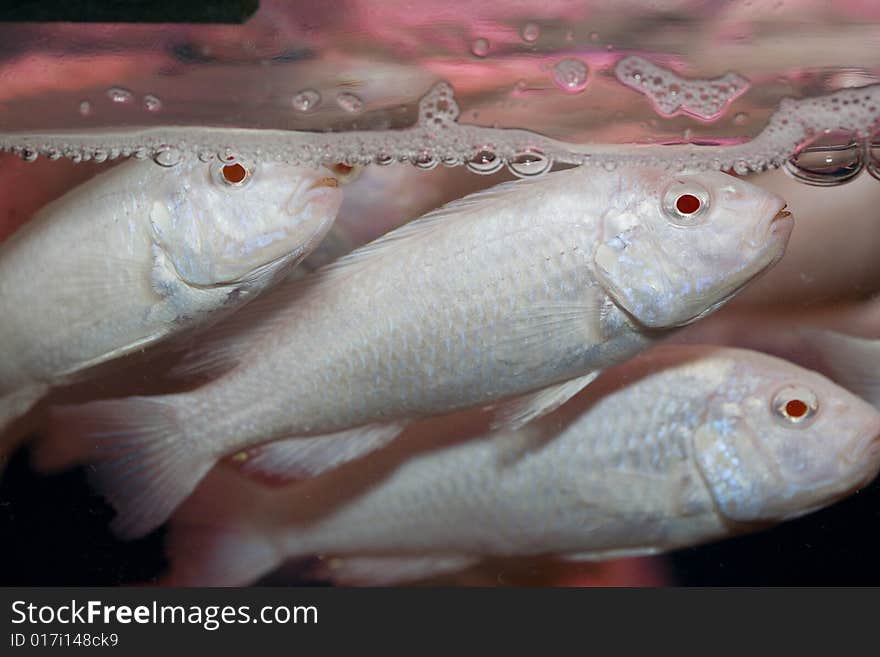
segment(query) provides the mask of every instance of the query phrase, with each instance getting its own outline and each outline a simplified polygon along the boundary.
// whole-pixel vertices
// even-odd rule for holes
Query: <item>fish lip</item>
[[[770,232],[777,232],[780,224],[787,226],[793,225],[792,213],[787,209],[787,205],[785,205],[774,215],[769,224]]]
[[[860,465],[865,468],[865,473],[858,483],[857,488],[862,488],[868,486],[877,476],[880,471],[880,429],[875,422],[868,434],[870,437],[865,440],[856,448],[844,455],[843,459],[845,467],[850,468],[856,467]]]
[[[760,238],[748,243],[753,248],[760,248],[766,241],[766,237],[768,234],[773,242],[786,242],[790,237],[794,224],[792,213],[787,209],[787,205],[783,204],[781,208],[777,211],[767,224],[767,229]]]

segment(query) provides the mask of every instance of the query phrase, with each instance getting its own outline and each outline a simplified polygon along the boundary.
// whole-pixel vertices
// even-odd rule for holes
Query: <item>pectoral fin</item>
[[[586,387],[599,375],[600,371],[594,371],[584,376],[545,388],[533,393],[519,397],[501,407],[493,423],[493,429],[518,429],[535,419],[554,411]]]
[[[368,425],[332,434],[287,439],[265,444],[254,449],[234,454],[229,460],[240,467],[245,473],[277,483],[283,483],[315,476],[362,456],[383,446],[395,438],[404,428],[403,423]]]
[[[323,559],[321,563],[313,572],[314,576],[323,579],[328,579],[338,584],[368,586],[378,586],[418,580],[461,570],[477,562],[478,558],[462,555],[428,555],[424,556],[335,557]]]
[[[625,548],[604,550],[590,551],[562,555],[561,558],[567,561],[577,562],[590,561],[602,561],[635,557],[645,557],[654,555],[664,552],[663,548],[655,546],[638,546]]]

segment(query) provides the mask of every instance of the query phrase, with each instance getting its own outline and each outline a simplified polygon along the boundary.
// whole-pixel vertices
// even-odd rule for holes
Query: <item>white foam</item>
[[[654,105],[657,112],[666,117],[682,113],[688,114],[705,121],[711,121],[720,117],[732,101],[748,89],[749,83],[747,79],[733,72],[729,72],[717,78],[701,80],[684,78],[645,59],[637,56],[629,56],[620,60],[615,67],[614,72],[619,82],[648,96]]]
[[[848,131],[865,138],[880,117],[880,85],[845,89],[822,96],[802,99],[784,99],[761,133],[749,142],[733,145],[701,146],[689,144],[574,144],[547,138],[527,130],[480,127],[458,123],[459,111],[450,85],[438,82],[420,101],[418,124],[406,129],[379,131],[355,131],[335,133],[177,126],[107,131],[56,133],[16,133],[0,135],[0,149],[20,154],[33,153],[52,158],[67,157],[76,161],[131,156],[145,159],[172,148],[187,156],[228,151],[251,159],[316,165],[324,163],[369,164],[377,161],[438,162],[451,166],[462,165],[482,151],[490,150],[506,163],[514,162],[522,153],[539,152],[556,163],[594,166],[651,165],[680,169],[732,169],[740,173],[782,165],[804,141],[824,131]]]

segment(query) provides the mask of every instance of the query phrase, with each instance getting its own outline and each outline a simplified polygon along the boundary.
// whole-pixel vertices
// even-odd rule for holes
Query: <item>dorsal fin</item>
[[[424,238],[432,233],[434,229],[451,221],[466,219],[469,213],[486,205],[498,203],[516,194],[524,192],[528,187],[540,183],[546,183],[547,176],[534,179],[524,179],[504,182],[487,189],[478,191],[462,198],[454,200],[391,231],[317,271],[315,276],[334,276],[348,273],[363,263],[381,257],[404,241]]]

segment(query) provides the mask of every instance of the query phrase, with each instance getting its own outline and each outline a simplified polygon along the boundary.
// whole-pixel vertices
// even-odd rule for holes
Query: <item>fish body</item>
[[[247,301],[315,247],[332,224],[342,198],[327,171],[266,163],[241,182],[232,184],[223,177],[224,165],[185,161],[170,171],[152,163],[133,159],[95,177],[46,206],[0,246],[0,416],[0,426],[27,410],[49,387],[72,380],[87,369],[196,326]]]
[[[303,469],[315,474],[388,441],[409,419],[526,395],[500,414],[502,424],[515,427],[558,406],[607,367],[627,359],[668,332],[711,311],[780,258],[792,226],[781,199],[719,172],[684,175],[637,167],[616,172],[575,169],[493,188],[431,213],[359,249],[330,266],[252,303],[203,340],[189,362],[190,370],[235,365],[222,376],[189,394],[99,402],[61,413],[58,439],[126,436],[124,454],[106,450],[97,456],[96,483],[120,509],[136,506],[138,514],[120,513],[116,527],[124,535],[137,535],[158,525],[220,457],[256,444],[288,437],[314,437],[303,443]],[[674,204],[686,195],[699,206],[682,214]],[[118,465],[142,460],[134,478]]]
[[[416,449],[391,467],[383,467],[381,451],[326,477],[324,485],[265,487],[229,472],[216,474],[182,508],[173,521],[170,536],[171,582],[179,584],[244,584],[289,559],[323,554],[331,578],[375,583],[457,569],[486,556],[561,555],[578,561],[650,554],[714,540],[796,517],[831,503],[873,479],[880,467],[880,412],[815,372],[757,352],[710,347],[662,346],[612,370],[557,411],[518,430],[495,432],[450,446]],[[303,510],[319,504],[360,474],[375,472],[372,483],[304,519]],[[406,452],[405,435],[389,451]]]

